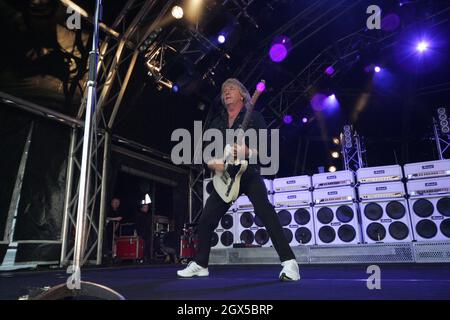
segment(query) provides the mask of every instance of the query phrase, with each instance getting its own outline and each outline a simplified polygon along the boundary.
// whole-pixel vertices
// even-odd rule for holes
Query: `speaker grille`
[[[278,217],[280,222],[282,226],[287,226],[291,223],[292,219],[290,212],[286,210],[282,210],[278,212]]]
[[[440,226],[440,230],[442,234],[448,238],[450,238],[450,219],[445,219],[445,220],[441,222]]]
[[[375,222],[369,224],[366,230],[366,232],[369,238],[374,241],[381,241],[385,238],[386,234],[386,230],[382,224]]]
[[[301,209],[297,209],[294,214],[294,219],[297,224],[301,225],[305,225],[309,223],[310,222],[311,216],[310,212],[304,208],[299,208]]]
[[[338,220],[344,223],[348,223],[349,222],[353,219],[354,215],[353,209],[350,207],[346,205],[339,206],[336,212],[336,216]]]
[[[250,230],[244,230],[240,235],[240,240],[246,244],[249,244],[253,243],[254,239],[254,235],[252,231]]]
[[[439,199],[436,206],[439,213],[440,213],[445,216],[450,216],[450,199],[449,197],[445,197],[440,199]]]
[[[416,230],[419,235],[423,238],[429,239],[434,237],[437,233],[437,228],[434,222],[426,219],[419,221],[416,226]]]
[[[433,204],[428,200],[426,199],[418,199],[413,205],[413,209],[414,213],[420,217],[428,217],[432,215],[434,210]]]
[[[347,224],[339,227],[338,232],[338,238],[344,242],[350,242],[354,240],[356,236],[356,231],[353,227],[353,226]]]
[[[241,214],[240,221],[241,226],[245,228],[248,228],[252,226],[254,221],[253,215],[249,212],[245,212]]]
[[[220,238],[221,242],[224,246],[229,246],[233,244],[234,240],[233,233],[229,231],[224,231],[226,232],[223,232]]]
[[[402,240],[406,238],[409,234],[409,230],[407,225],[402,222],[398,221],[396,221],[389,225],[389,233],[391,236],[393,238],[397,240]]]
[[[328,226],[325,226],[321,227],[318,234],[321,241],[325,243],[330,243],[334,241],[336,237],[336,233],[334,229],[332,227]]]
[[[406,209],[404,205],[398,201],[392,201],[388,203],[386,207],[386,212],[389,217],[393,219],[400,219],[404,217],[406,212]]]
[[[369,219],[373,221],[375,221],[381,219],[383,213],[383,209],[382,208],[379,204],[371,202],[366,205],[364,209],[364,215]]]
[[[223,217],[221,220],[221,224],[222,228],[227,229],[227,230],[233,227],[233,216],[232,216],[228,214],[224,216]]]
[[[308,228],[304,227],[299,227],[295,232],[295,237],[297,241],[298,242],[302,244],[308,243],[311,241],[312,235],[311,231]]]
[[[330,208],[326,207],[323,207],[319,209],[317,213],[317,217],[318,221],[322,223],[322,224],[326,224],[330,223],[333,219],[333,212]]]
[[[260,245],[265,245],[269,240],[269,236],[266,230],[264,229],[260,229],[256,231],[255,236],[255,241]]]

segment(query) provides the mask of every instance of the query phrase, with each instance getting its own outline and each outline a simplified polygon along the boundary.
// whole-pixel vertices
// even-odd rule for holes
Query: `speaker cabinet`
[[[379,243],[410,242],[414,239],[411,227],[411,222],[404,184],[401,182],[392,182],[388,183],[366,184],[358,186],[359,194],[362,226],[364,243]]]
[[[315,205],[313,208],[313,216],[314,220],[316,245],[332,245],[355,244],[361,242],[361,234],[358,219],[358,215],[357,206],[355,202],[356,197],[354,188],[350,187],[338,187],[340,188],[318,189],[314,190],[313,194],[313,198]]]
[[[450,240],[450,178],[436,178],[434,179],[413,180],[407,182],[407,188],[410,195],[409,204],[413,227],[414,236],[417,241],[423,241]]]
[[[268,233],[259,217],[255,216],[254,211],[238,211],[236,214],[238,222],[236,236],[236,243],[241,243],[251,245],[259,245],[263,247],[270,247],[272,244]]]
[[[274,196],[274,203],[278,218],[283,228],[284,233],[291,246],[306,245],[311,245],[315,244],[314,225],[313,214],[311,205],[312,199],[311,192],[307,191],[299,191],[295,192],[290,192],[276,193]]]
[[[211,248],[214,249],[232,248],[234,241],[235,243],[236,223],[235,219],[236,213],[234,212],[227,212],[221,219],[219,223],[212,236]]]

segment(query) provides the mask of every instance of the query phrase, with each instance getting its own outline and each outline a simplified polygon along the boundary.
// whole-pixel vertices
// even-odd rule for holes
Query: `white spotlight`
[[[174,6],[171,11],[172,16],[176,19],[180,19],[182,18],[184,14],[183,9],[179,6]]]

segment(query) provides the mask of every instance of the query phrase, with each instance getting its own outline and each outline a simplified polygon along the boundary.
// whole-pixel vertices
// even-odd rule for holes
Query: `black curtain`
[[[69,139],[69,128],[55,122],[35,116],[2,104],[0,111],[0,145],[3,155],[0,159],[0,176],[2,180],[0,198],[0,227],[3,237],[7,215],[25,141],[32,120],[34,123],[34,128],[23,180],[14,235],[14,240],[60,240],[60,236],[63,214],[65,180]],[[59,259],[60,245],[50,244],[19,244],[16,258],[16,262],[31,261],[53,261]]]
[[[25,143],[31,123],[31,117],[18,111],[13,109],[9,106],[0,104],[0,149],[2,153],[0,160],[0,238],[2,241],[5,235],[6,222],[15,183]],[[8,245],[2,245],[2,250],[0,250],[0,263],[2,262]]]

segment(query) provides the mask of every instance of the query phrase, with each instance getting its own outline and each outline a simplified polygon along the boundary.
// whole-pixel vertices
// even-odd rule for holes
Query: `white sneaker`
[[[299,268],[297,263],[295,259],[290,259],[292,260],[288,260],[281,263],[283,267],[282,271],[280,272],[279,279],[283,281],[297,281],[300,279]]]
[[[202,267],[195,262],[196,261],[191,261],[185,269],[177,271],[177,275],[180,277],[185,278],[190,278],[195,276],[200,277],[202,277],[209,276],[209,272],[207,268]]]

